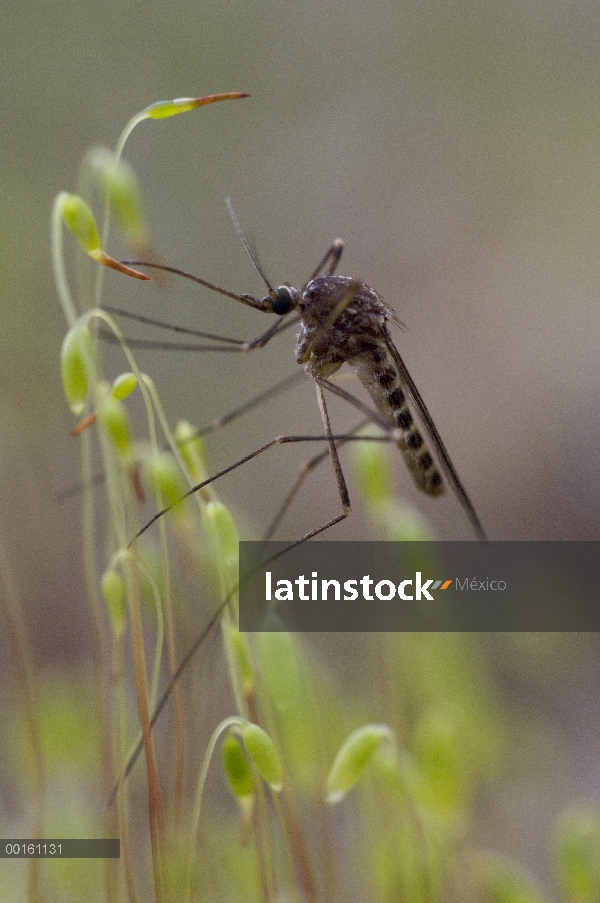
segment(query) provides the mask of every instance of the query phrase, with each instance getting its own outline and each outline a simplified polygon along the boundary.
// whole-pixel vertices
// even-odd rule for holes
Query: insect
[[[344,241],[336,239],[301,290],[286,283],[275,288],[269,282],[247,242],[231,206],[227,200],[229,212],[241,240],[255,268],[267,287],[269,293],[261,299],[248,294],[235,294],[177,268],[141,261],[125,261],[129,265],[155,267],[183,277],[261,312],[274,314],[278,319],[258,338],[245,342],[176,327],[176,331],[215,341],[223,344],[175,346],[144,340],[128,340],[133,347],[182,347],[195,350],[245,352],[263,347],[274,337],[290,326],[301,326],[296,341],[296,360],[314,381],[329,455],[333,463],[342,509],[341,513],[292,542],[284,551],[325,531],[347,517],[351,510],[348,490],[337,452],[337,445],[359,437],[352,435],[335,436],[332,432],[324,392],[337,395],[359,410],[367,421],[376,424],[399,449],[415,486],[426,495],[437,498],[450,486],[463,508],[479,540],[487,541],[485,530],[451,460],[433,420],[390,335],[388,323],[403,325],[372,289],[362,281],[335,274],[344,249]],[[217,622],[230,597],[223,602],[181,661],[156,706],[149,726],[154,726],[176,682]],[[353,370],[375,404],[375,411],[330,380],[345,363]],[[313,436],[283,436],[272,440],[188,491],[186,497],[276,445],[317,438]],[[219,426],[275,393],[269,390],[212,425]],[[114,308],[106,307],[109,311],[153,325],[165,324]],[[122,779],[129,774],[142,748],[141,739],[128,761]],[[173,506],[156,513],[137,534],[136,539]],[[277,523],[299,485],[298,480],[276,518]],[[321,452],[305,468],[305,473],[325,456]]]
[[[314,382],[330,458],[333,464],[342,508],[342,512],[295,542],[303,542],[325,531],[347,517],[351,509],[346,481],[340,464],[336,442],[359,438],[353,436],[335,437],[332,432],[325,399],[325,392],[337,395],[359,410],[367,420],[379,426],[400,451],[416,488],[430,497],[440,497],[450,486],[463,508],[479,540],[488,540],[484,528],[452,462],[433,420],[390,335],[388,323],[404,326],[372,289],[362,281],[336,274],[345,243],[337,238],[301,290],[286,283],[274,288],[263,272],[242,231],[228,199],[229,212],[239,236],[255,268],[267,287],[269,293],[261,299],[248,294],[235,294],[176,268],[142,261],[126,261],[130,265],[155,267],[181,276],[261,312],[274,314],[278,319],[264,334],[246,343],[202,333],[195,334],[230,344],[197,346],[198,350],[249,351],[263,347],[276,335],[289,326],[301,324],[296,343],[296,359]],[[331,380],[344,363],[352,369],[376,406],[374,411]],[[211,482],[275,445],[314,437],[287,436],[274,439],[205,482]],[[144,531],[169,509],[165,509],[153,517],[139,533]],[[198,490],[204,483],[191,489],[188,494]]]

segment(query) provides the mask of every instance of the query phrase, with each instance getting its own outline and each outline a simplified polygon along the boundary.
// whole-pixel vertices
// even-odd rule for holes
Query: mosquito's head
[[[285,315],[298,306],[299,298],[299,292],[294,288],[287,285],[283,285],[271,291],[268,297],[263,300],[268,303],[271,311],[279,316]]]

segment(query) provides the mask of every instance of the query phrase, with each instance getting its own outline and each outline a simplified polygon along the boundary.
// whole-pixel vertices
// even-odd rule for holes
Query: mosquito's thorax
[[[332,374],[345,362],[381,345],[381,328],[392,314],[373,290],[364,283],[348,277],[336,276],[326,276],[313,279],[305,288],[299,300],[299,307],[302,323],[296,346],[296,360],[304,365],[311,376],[325,378]]]

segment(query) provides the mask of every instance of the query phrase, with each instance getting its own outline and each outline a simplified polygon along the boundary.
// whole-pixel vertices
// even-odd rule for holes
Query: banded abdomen
[[[383,343],[348,362],[373,400],[377,408],[387,421],[403,433],[396,443],[402,454],[406,465],[417,488],[430,495],[437,496],[444,493],[445,487],[441,474],[413,417],[399,371],[386,345]]]

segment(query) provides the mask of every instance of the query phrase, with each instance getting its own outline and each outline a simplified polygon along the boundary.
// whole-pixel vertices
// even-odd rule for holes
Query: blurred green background
[[[599,539],[598,344],[600,333],[600,15],[591,2],[398,2],[394,0],[314,2],[85,3],[5,0],[0,11],[1,157],[0,260],[3,304],[0,367],[0,478],[2,535],[15,572],[40,662],[88,656],[89,643],[82,596],[78,499],[58,503],[57,494],[77,481],[77,448],[68,435],[72,422],[60,385],[58,355],[65,327],[55,295],[50,262],[49,216],[56,192],[76,189],[79,160],[92,143],[112,145],[129,117],[155,100],[230,90],[247,90],[252,97],[138,127],[125,152],[141,179],[152,236],[163,259],[234,291],[261,294],[262,287],[243,251],[224,207],[229,195],[271,281],[302,284],[336,235],[347,241],[340,272],[363,279],[377,290],[409,328],[397,342],[492,539]],[[244,359],[140,353],[140,363],[153,376],[172,421],[183,416],[200,426],[294,370],[293,339],[287,333],[274,348]],[[257,336],[268,324],[255,314],[183,283],[162,290],[107,273],[105,300],[145,314],[238,336]],[[279,433],[320,430],[313,389],[307,385],[215,436],[208,446],[213,470]],[[251,529],[275,510],[306,451],[278,450],[226,482],[220,491]],[[285,528],[291,539],[339,510],[334,481],[327,467],[314,477]],[[471,534],[455,498],[432,502],[415,496],[399,459],[396,488],[429,517],[441,539],[470,539]],[[359,511],[335,538],[362,537],[365,529]],[[352,421],[340,410],[337,428]]]

